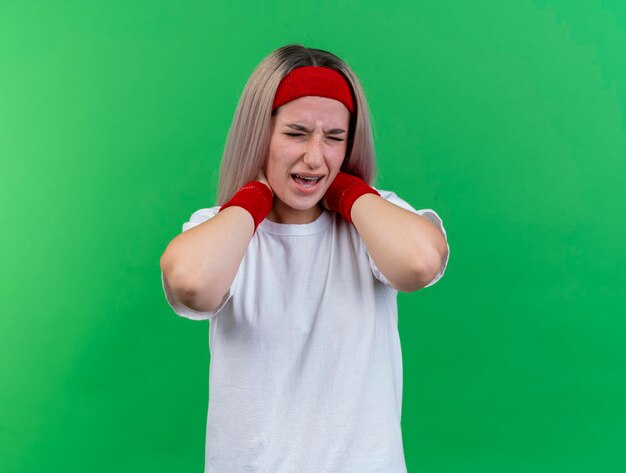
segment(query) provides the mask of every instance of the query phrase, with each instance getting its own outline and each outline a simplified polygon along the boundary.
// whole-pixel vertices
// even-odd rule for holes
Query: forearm
[[[231,285],[253,235],[254,221],[249,212],[242,208],[233,206],[225,209],[207,221],[180,234],[172,240],[161,257],[160,265],[165,277],[176,296],[186,305],[195,310],[203,311],[215,309]]]
[[[426,218],[404,209],[375,194],[364,194],[355,201],[351,210],[351,218],[373,260],[395,289],[405,292],[411,292],[420,289],[430,282],[439,269],[447,249],[445,238],[438,228]]]

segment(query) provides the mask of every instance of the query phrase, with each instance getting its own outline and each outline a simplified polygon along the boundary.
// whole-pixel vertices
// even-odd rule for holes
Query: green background
[[[403,434],[408,473],[626,472],[626,370],[624,177],[626,170],[626,6],[622,1],[322,2],[159,2],[4,1],[0,3],[0,105],[2,313],[0,320],[0,472],[202,472],[208,387],[208,323],[180,318],[168,307],[161,287],[159,257],[194,210],[214,205],[218,165],[237,101],[251,70],[271,51],[292,41],[331,51],[343,58],[360,77],[371,107],[379,167],[378,187],[394,191],[417,208],[434,208],[441,216],[449,236],[450,260],[445,276],[429,289],[399,296],[399,324],[404,360]]]

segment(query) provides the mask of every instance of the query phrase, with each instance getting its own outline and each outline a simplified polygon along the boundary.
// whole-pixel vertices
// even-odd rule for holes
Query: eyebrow
[[[300,124],[287,124],[283,126],[285,126],[298,131],[311,132],[312,130],[307,129],[307,128]],[[345,130],[338,128],[333,128],[335,129],[327,130],[329,131],[324,130],[324,133],[334,135],[334,134],[338,134],[345,133]]]

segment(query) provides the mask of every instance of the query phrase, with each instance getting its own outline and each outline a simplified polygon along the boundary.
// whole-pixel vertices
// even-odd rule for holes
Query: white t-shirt
[[[197,320],[210,319],[210,346],[209,398],[204,473],[406,473],[401,430],[402,382],[402,357],[397,322],[397,291],[390,286],[369,255],[355,227],[336,213],[325,210],[316,220],[307,224],[279,224],[266,219],[259,224],[231,286],[218,309],[213,312],[196,312],[179,302],[162,276],[162,281],[167,301],[178,315]],[[445,236],[446,232],[438,215],[431,209],[416,210],[393,192],[378,190],[382,197],[435,223]],[[216,207],[197,210],[183,226],[183,232],[213,217],[220,208]],[[447,260],[427,287],[442,277]]]

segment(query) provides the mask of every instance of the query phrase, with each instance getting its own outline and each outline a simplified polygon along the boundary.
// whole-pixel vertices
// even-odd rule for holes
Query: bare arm
[[[250,213],[241,207],[233,206],[225,209],[207,221],[176,236],[168,245],[160,260],[161,269],[174,294],[183,304],[197,311],[213,311],[218,307],[233,281],[253,235],[254,221]],[[261,170],[259,180],[267,184]]]
[[[394,288],[403,292],[415,291],[427,285],[436,275],[447,252],[446,240],[438,228],[426,218],[402,208],[375,194],[364,194],[355,201],[351,210],[351,218],[373,260]]]

